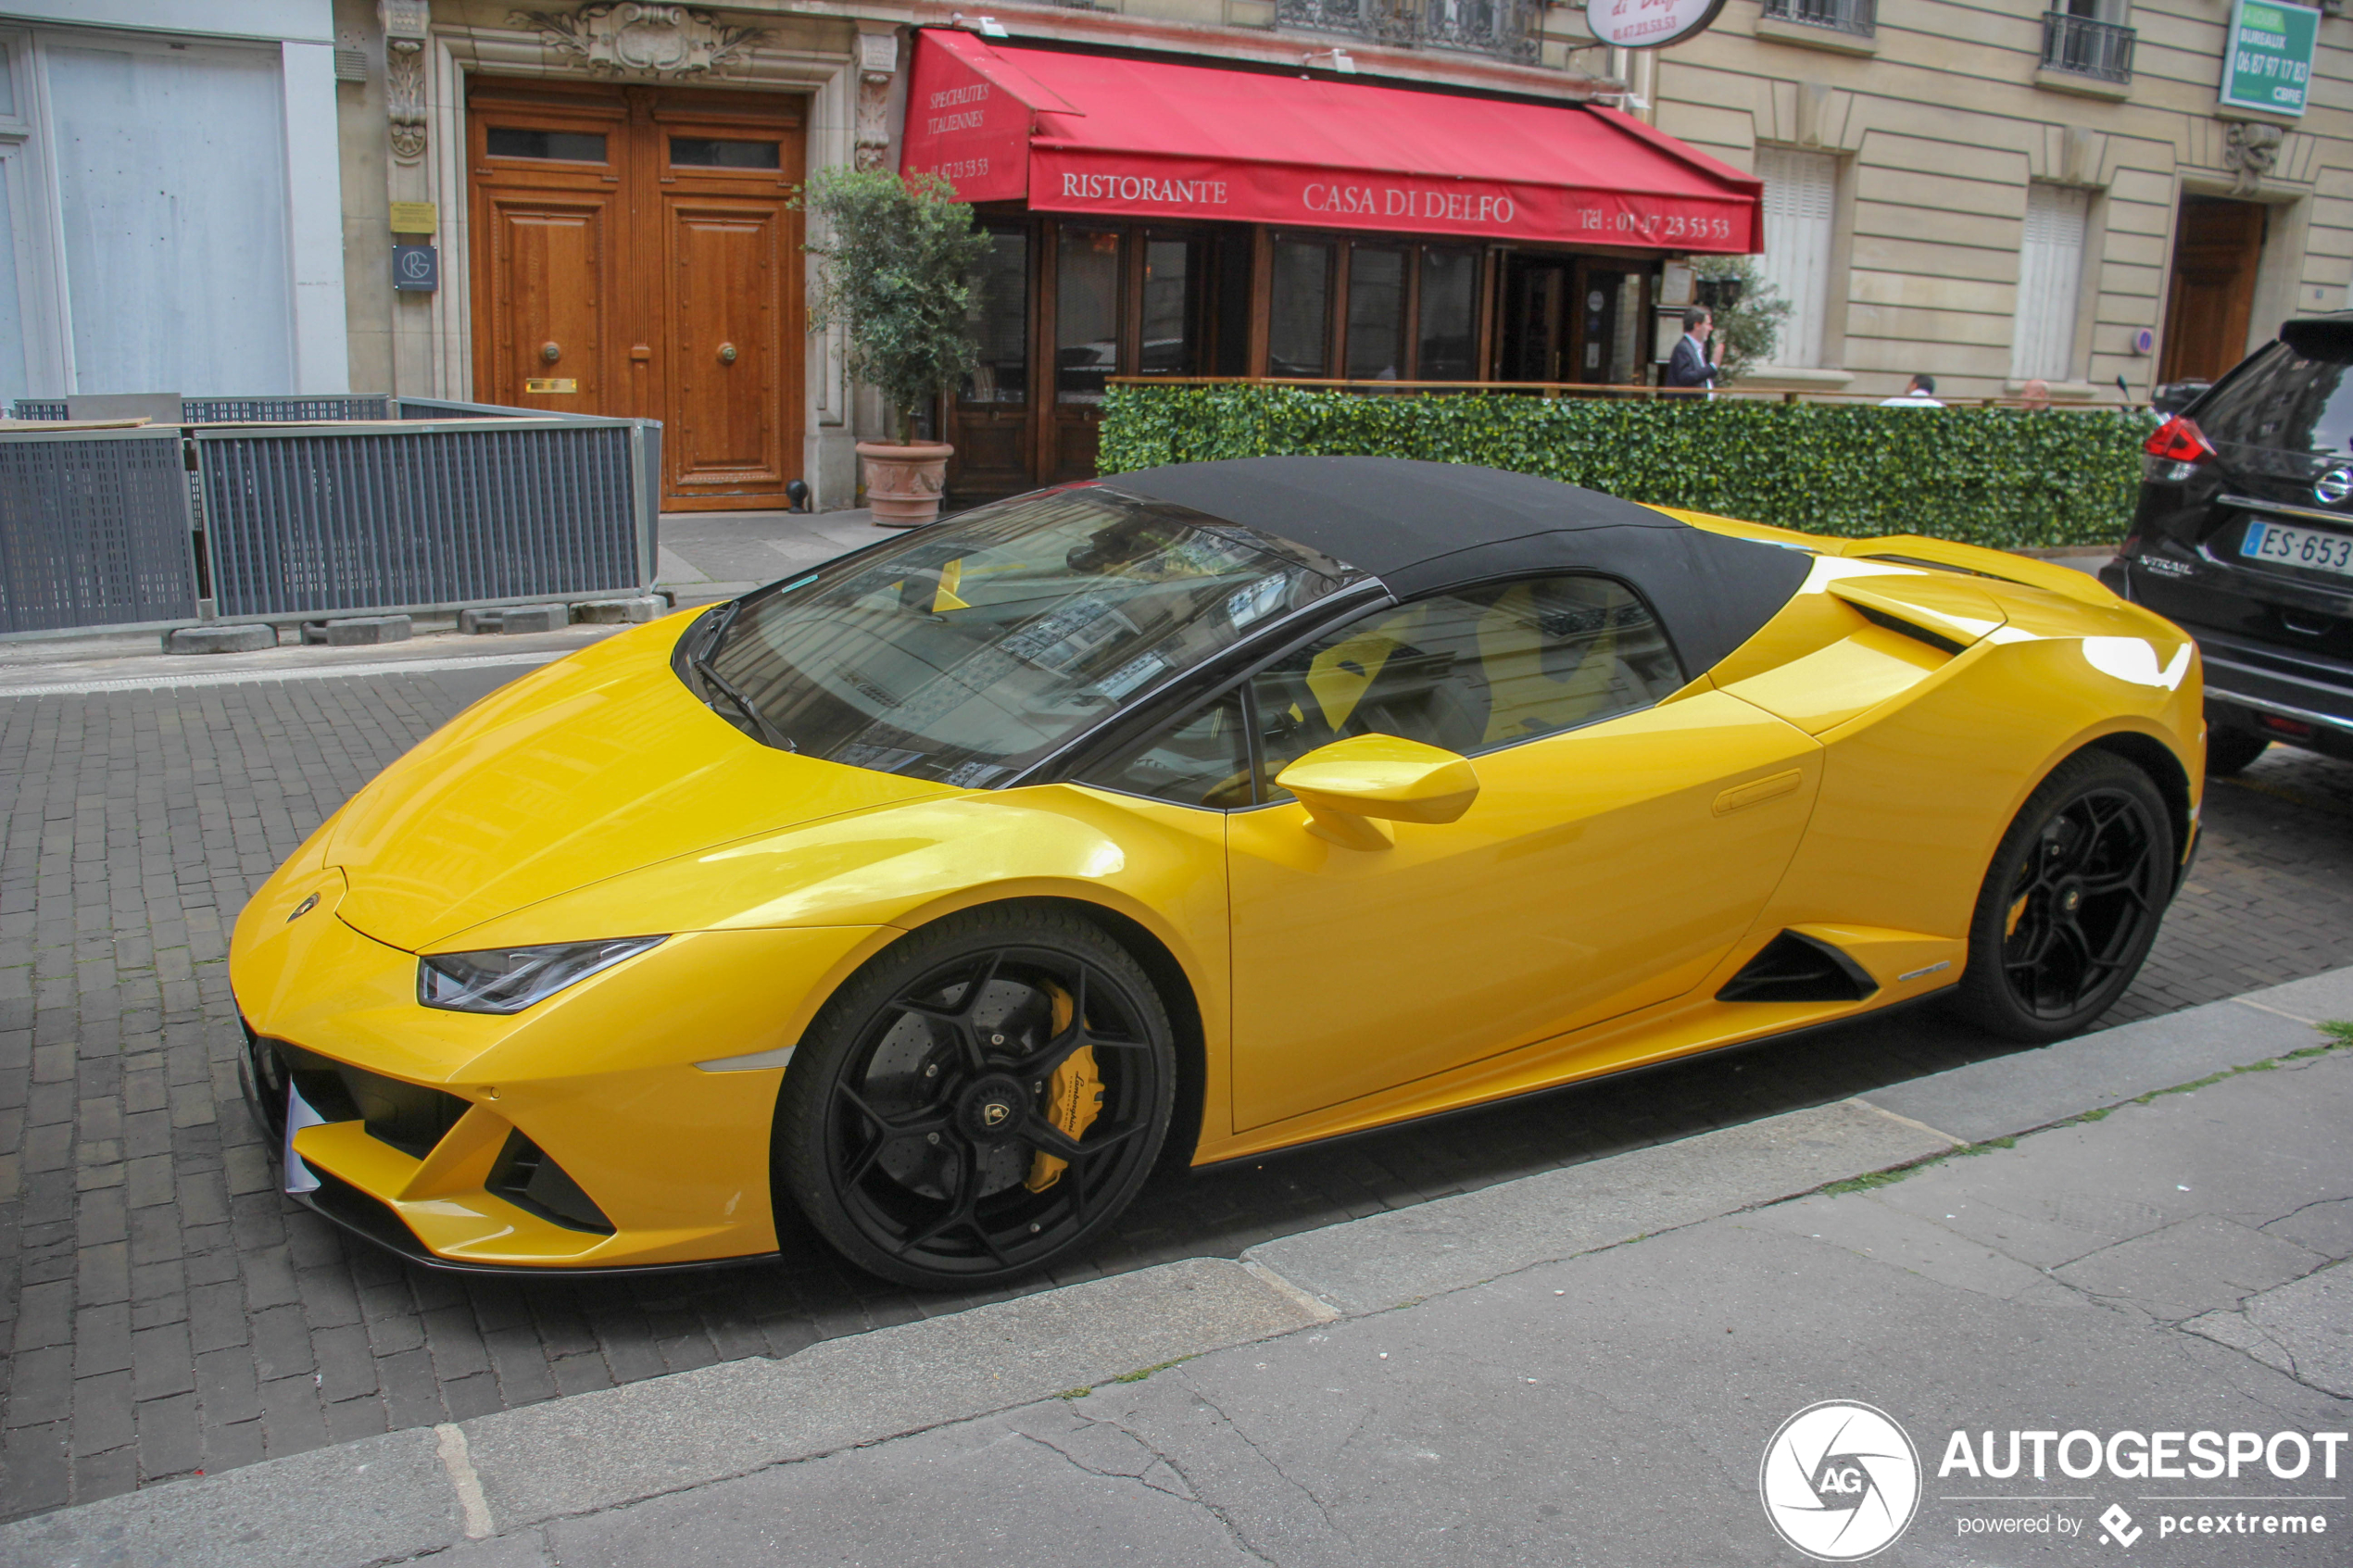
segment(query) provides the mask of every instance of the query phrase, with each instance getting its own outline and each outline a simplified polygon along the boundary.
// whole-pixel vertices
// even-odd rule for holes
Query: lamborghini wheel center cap
[[[991,1073],[974,1082],[962,1095],[958,1112],[967,1134],[979,1140],[997,1140],[1013,1135],[1022,1125],[1026,1095],[1020,1082],[1003,1073]]]
[[[2069,886],[2061,894],[2059,899],[2060,908],[2067,914],[2071,916],[2077,912],[2082,900],[2082,890],[2078,886]]]

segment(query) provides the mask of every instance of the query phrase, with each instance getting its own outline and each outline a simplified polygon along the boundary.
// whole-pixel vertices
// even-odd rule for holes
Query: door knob
[[[560,358],[562,350],[557,343],[550,341],[542,345],[539,352],[541,357],[547,363],[553,364]]]
[[[723,343],[718,348],[718,357],[722,363],[732,364],[736,360],[738,352],[736,346],[731,343]]]

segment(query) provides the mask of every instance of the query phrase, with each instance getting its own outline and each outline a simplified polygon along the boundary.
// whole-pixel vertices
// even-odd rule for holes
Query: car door
[[[1750,925],[1795,850],[1819,779],[1819,746],[1798,729],[1712,689],[1676,698],[1686,679],[1650,610],[1631,589],[1605,577],[1564,575],[1489,584],[1374,611],[1277,660],[1247,682],[1262,805],[1229,818],[1228,852],[1233,937],[1233,1113],[1237,1131],[1265,1125],[1428,1076],[1686,993],[1717,964]],[[1368,732],[1397,734],[1472,757],[1480,791],[1461,820],[1442,824],[1395,822],[1393,846],[1356,850],[1308,832],[1309,812],[1271,782],[1286,763],[1330,741]]]

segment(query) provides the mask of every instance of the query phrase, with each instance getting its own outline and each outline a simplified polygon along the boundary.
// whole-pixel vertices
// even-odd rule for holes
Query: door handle
[[[561,357],[562,351],[560,345],[553,341],[549,341],[541,345],[539,352],[544,361],[549,364],[555,364]]]
[[[736,348],[732,343],[723,343],[718,348],[718,357],[722,363],[730,364],[735,363],[739,354]]]
[[[1800,770],[1792,770],[1724,790],[1715,798],[1713,814],[1720,816],[1795,792],[1803,783]]]

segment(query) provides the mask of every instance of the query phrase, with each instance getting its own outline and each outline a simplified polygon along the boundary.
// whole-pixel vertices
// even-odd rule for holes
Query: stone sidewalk
[[[470,1568],[849,1563],[1403,1564],[1793,1562],[1759,1499],[1760,1464],[1786,1420],[1821,1400],[1860,1401],[1893,1419],[1906,1437],[1799,1461],[1816,1489],[1782,1514],[1795,1532],[1858,1490],[1910,1521],[1880,1561],[1919,1565],[2132,1556],[2156,1564],[2340,1563],[2353,1520],[2353,1298],[2341,1265],[2353,1253],[2352,1035],[2353,971],[1959,1069],[1854,1099],[1254,1247],[1241,1260],[1181,1262],[823,1346],[781,1361],[736,1363],[175,1484],[0,1528],[0,1563],[333,1568],[409,1559]],[[2240,1455],[2228,1476],[2136,1474],[2130,1461],[2169,1433]],[[2057,1442],[2055,1467],[1972,1474],[2008,1430]],[[2259,1557],[2206,1538],[2216,1518],[2266,1534]]]

